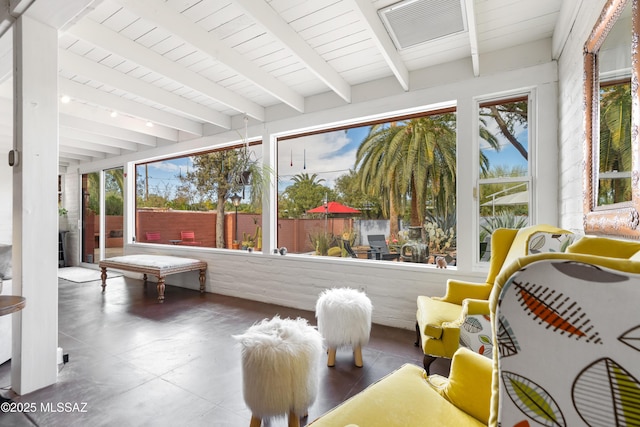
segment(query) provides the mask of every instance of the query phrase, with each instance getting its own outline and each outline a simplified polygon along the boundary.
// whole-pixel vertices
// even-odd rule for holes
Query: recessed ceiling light
[[[153,127],[154,125],[152,122],[148,121],[146,123],[147,128],[148,127]]]
[[[61,102],[65,104],[70,102],[71,98],[67,95],[63,95],[60,99]]]
[[[111,117],[114,118],[118,116],[118,112],[116,111],[112,111],[110,114]]]

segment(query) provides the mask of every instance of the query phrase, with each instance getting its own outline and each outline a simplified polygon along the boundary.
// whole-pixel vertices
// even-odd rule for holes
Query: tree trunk
[[[528,155],[527,151],[524,147],[515,137],[509,130],[508,126],[504,121],[499,112],[496,106],[491,106],[490,109],[491,113],[495,120],[498,125],[501,132],[521,155],[522,155],[525,160],[528,160]]]
[[[216,248],[225,248],[224,230],[225,214],[224,216],[225,209],[226,191],[222,191],[218,190],[218,200],[216,212]]]
[[[389,199],[389,209],[390,231],[390,235],[397,236],[399,231],[399,227],[398,214],[395,203],[395,193],[392,188],[390,188]]]
[[[419,210],[418,203],[418,199],[415,185],[414,184],[414,179],[412,176],[411,196],[411,200],[410,205],[411,209],[410,220],[410,226],[421,226],[422,220],[422,216]]]

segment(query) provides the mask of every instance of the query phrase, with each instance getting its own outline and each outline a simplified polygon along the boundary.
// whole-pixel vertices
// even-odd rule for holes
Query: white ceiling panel
[[[474,73],[483,74],[477,55],[552,37],[562,0],[468,0],[475,26],[471,30],[397,51],[376,11],[400,2],[396,0],[101,0],[77,14],[77,20],[59,31],[60,62],[59,67],[60,91],[67,90],[73,100],[61,108],[61,123],[64,116],[64,134],[61,140],[61,164],[74,164],[171,143],[203,134],[203,129],[216,133],[230,127],[232,117],[248,114],[255,120],[264,120],[266,108],[280,104],[287,105],[292,114],[304,113],[305,98],[333,91],[345,104],[349,102],[352,86],[390,77],[397,78],[401,88],[410,91],[408,73],[439,64],[466,58],[474,58]],[[148,120],[157,124],[151,131],[145,124]],[[109,116],[114,110],[120,110],[117,119]]]

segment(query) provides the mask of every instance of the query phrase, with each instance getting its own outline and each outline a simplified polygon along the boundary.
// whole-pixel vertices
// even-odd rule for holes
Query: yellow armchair
[[[497,277],[489,301],[495,347],[492,358],[483,357],[462,346],[454,352],[448,378],[427,374],[424,370],[408,363],[331,410],[309,425],[315,427],[329,427],[353,425],[372,427],[395,427],[418,426],[449,427],[537,425],[640,425],[640,414],[637,410],[640,399],[640,366],[637,362],[640,351],[640,318],[635,314],[640,290],[640,243],[601,238],[572,245],[572,253],[544,253],[518,258],[504,267]],[[616,258],[593,255],[594,248],[607,250]],[[471,311],[478,307],[475,300],[464,302]],[[583,249],[587,254],[574,252]]]
[[[424,366],[428,373],[430,364],[439,357],[451,358],[462,342],[464,346],[491,357],[491,341],[488,300],[497,277],[503,268],[519,257],[545,251],[564,251],[572,240],[572,232],[549,225],[542,224],[519,229],[498,229],[493,232],[491,240],[491,255],[489,272],[484,283],[477,283],[448,279],[445,293],[443,297],[418,296],[417,300],[416,327],[416,345],[421,346],[424,353]],[[484,334],[478,332],[485,330]]]

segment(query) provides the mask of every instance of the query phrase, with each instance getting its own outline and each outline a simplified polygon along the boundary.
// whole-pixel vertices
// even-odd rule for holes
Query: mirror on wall
[[[640,142],[638,132],[632,130],[638,128],[638,118],[634,118],[632,110],[638,108],[638,48],[632,44],[633,37],[638,34],[637,0],[609,0],[585,45],[585,122],[586,136],[584,205],[585,211],[585,232],[590,233],[636,237],[640,236],[640,191],[638,184],[640,165],[638,154]]]

